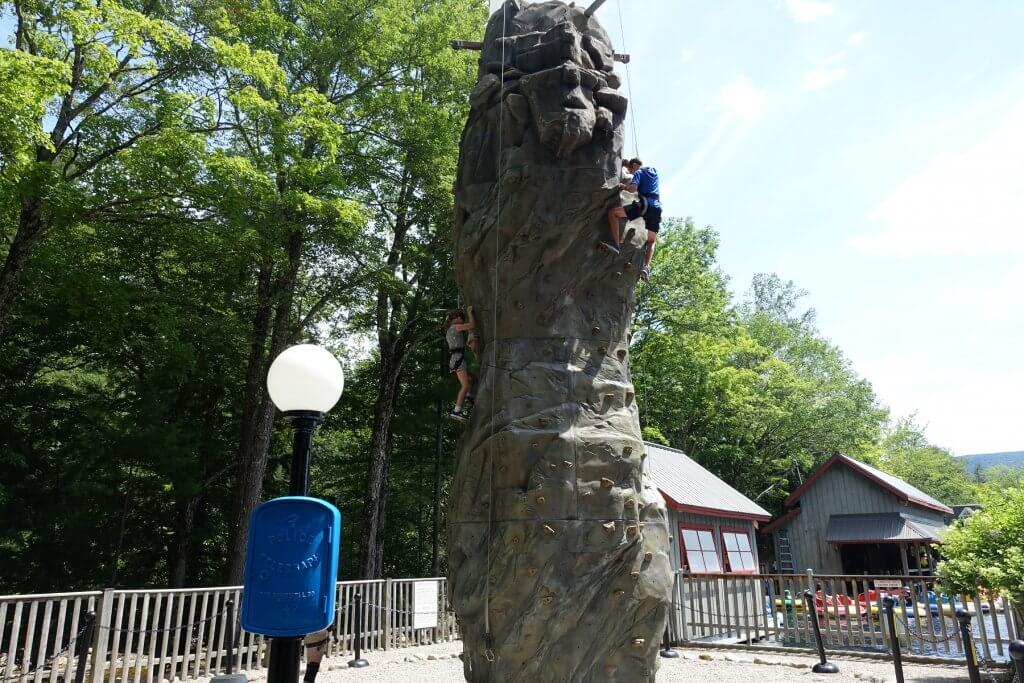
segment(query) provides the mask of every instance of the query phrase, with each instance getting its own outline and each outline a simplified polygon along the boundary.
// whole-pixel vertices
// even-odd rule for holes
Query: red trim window
[[[722,540],[726,558],[726,572],[731,573],[755,573],[755,567],[754,552],[751,544],[749,530],[740,528],[730,528],[722,527]]]
[[[722,569],[714,539],[714,529],[710,527],[685,526],[681,523],[679,527],[680,545],[680,553],[682,566],[691,573],[700,574],[721,573]]]

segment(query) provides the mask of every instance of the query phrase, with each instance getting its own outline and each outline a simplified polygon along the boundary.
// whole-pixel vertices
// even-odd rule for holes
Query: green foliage
[[[813,311],[799,311],[800,291],[774,276],[758,276],[747,300],[739,306],[732,303],[726,280],[716,265],[717,236],[710,228],[698,229],[689,221],[670,220],[660,235],[651,284],[643,288],[637,310],[633,354],[633,368],[645,431],[663,435],[669,444],[683,450],[752,498],[774,484],[771,495],[760,502],[777,508],[796,482],[796,468],[807,471],[838,450],[857,457],[869,452],[878,437],[886,414],[877,404],[869,383],[856,375],[840,351],[821,337],[813,326]]]
[[[943,538],[943,560],[938,566],[938,574],[946,592],[974,593],[978,587],[1006,596],[1016,605],[1024,604],[1024,533],[1024,487],[1018,486],[1002,490],[983,490],[981,501],[984,508],[953,527]]]
[[[887,472],[900,478],[948,505],[977,502],[977,487],[970,479],[962,464],[946,450],[929,444],[913,416],[899,420],[887,430],[880,444],[880,452],[873,464]]]

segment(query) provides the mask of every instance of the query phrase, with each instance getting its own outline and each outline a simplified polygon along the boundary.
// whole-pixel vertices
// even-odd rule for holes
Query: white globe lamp
[[[334,355],[322,347],[311,344],[302,344],[287,348],[273,362],[268,372],[267,385],[271,399],[277,408],[286,414],[299,411],[323,414],[330,410],[339,400],[343,392],[344,380],[342,367]]]

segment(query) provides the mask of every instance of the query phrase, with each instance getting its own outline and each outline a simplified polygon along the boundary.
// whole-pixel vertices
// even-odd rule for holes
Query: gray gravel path
[[[894,679],[891,662],[844,657],[831,659],[841,668],[838,675],[813,674],[809,669],[817,660],[811,656],[726,650],[679,649],[682,657],[678,659],[662,659],[658,677],[660,683],[891,683]],[[330,658],[329,669],[319,675],[316,683],[457,683],[463,680],[461,661],[456,657],[461,650],[461,642],[365,654],[371,666],[364,669],[348,669],[343,658]],[[906,683],[967,683],[965,666],[905,665]]]

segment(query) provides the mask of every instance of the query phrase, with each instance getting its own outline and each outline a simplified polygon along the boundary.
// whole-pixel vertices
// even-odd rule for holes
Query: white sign
[[[426,580],[413,582],[413,629],[432,628],[438,626],[439,581]]]
[[[876,589],[900,589],[903,587],[901,581],[897,580],[881,580],[875,579],[874,584]]]

